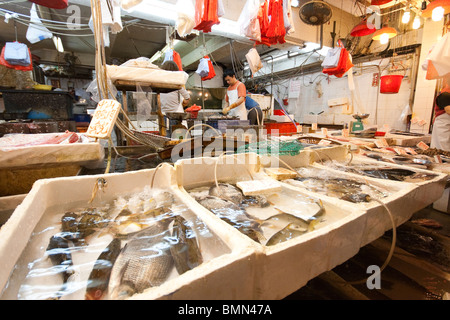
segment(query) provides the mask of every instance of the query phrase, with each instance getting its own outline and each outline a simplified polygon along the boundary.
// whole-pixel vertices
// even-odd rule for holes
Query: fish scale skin
[[[151,248],[157,244],[163,242],[166,235],[168,225],[172,219],[166,219],[139,232],[128,242],[117,259],[112,271],[109,289],[110,294],[114,292],[119,287],[121,283],[131,283],[136,292],[140,292],[152,286],[157,286],[164,282],[169,274],[173,265],[173,259],[169,252],[169,243],[158,250]]]

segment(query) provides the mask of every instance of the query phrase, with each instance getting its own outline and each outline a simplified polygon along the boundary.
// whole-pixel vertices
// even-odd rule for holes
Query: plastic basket
[[[383,75],[385,76],[381,76],[380,93],[389,94],[394,93],[398,93],[400,89],[402,81],[404,77],[403,75]]]

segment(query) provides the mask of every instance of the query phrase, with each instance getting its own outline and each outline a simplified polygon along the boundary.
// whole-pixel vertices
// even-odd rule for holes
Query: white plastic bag
[[[218,17],[221,17],[225,15],[225,9],[223,3],[223,1],[222,0],[218,0],[218,9],[217,14],[218,12]]]
[[[196,72],[198,74],[203,78],[209,75],[209,69],[208,60],[210,59],[205,58],[201,58],[197,69]]]
[[[400,120],[404,123],[408,122],[407,121],[407,117],[412,114],[412,111],[409,104],[407,104],[403,110],[401,116],[400,115]]]
[[[249,63],[249,66],[253,74],[260,70],[263,66],[259,55],[256,49],[252,47],[246,55],[247,62]]]
[[[29,26],[27,30],[26,37],[29,42],[33,44],[45,39],[52,38],[53,34],[43,25],[37,13],[36,9],[36,5],[33,3],[30,10],[30,22]]]
[[[25,66],[29,66],[31,62],[31,57],[29,56],[29,52],[28,48],[25,43],[13,42],[6,42],[5,47],[4,54],[4,58],[9,64],[14,65]]]
[[[184,37],[190,34],[195,26],[195,9],[192,0],[178,0],[176,5],[178,17],[176,23],[176,29],[180,37]]]
[[[295,32],[294,24],[293,21],[292,17],[291,0],[284,0],[283,3],[283,12],[284,24],[286,32],[286,34],[290,34],[294,32]]]
[[[237,21],[240,28],[240,33],[244,36],[249,38],[253,40],[261,41],[261,34],[258,16],[259,6],[260,8],[259,0],[247,0],[247,1],[243,8],[242,12]]]
[[[325,68],[334,68],[338,66],[339,61],[342,47],[338,46],[337,47],[329,49],[325,58],[323,62],[322,63],[322,67]]]

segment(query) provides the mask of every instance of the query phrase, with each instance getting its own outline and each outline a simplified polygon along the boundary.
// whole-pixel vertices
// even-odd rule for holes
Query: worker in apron
[[[247,120],[247,111],[245,106],[246,94],[246,88],[244,84],[237,79],[233,70],[225,70],[224,74],[224,78],[228,85],[227,93],[226,98],[227,106],[223,110],[223,114],[237,117],[241,120]]]
[[[436,99],[435,106],[435,117],[432,134],[431,144],[431,148],[434,148],[449,152],[450,152],[450,86],[448,86],[441,91],[441,92]]]

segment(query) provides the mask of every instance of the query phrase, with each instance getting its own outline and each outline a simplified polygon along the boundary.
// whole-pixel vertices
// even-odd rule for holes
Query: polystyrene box
[[[441,197],[444,191],[447,178],[446,174],[399,165],[389,163],[385,165],[396,168],[404,169],[436,175],[433,179],[420,182],[404,182],[373,178],[357,174],[349,173],[357,179],[369,182],[374,185],[383,185],[392,190],[393,194],[382,201],[389,209],[393,215],[396,227],[409,220],[414,213],[426,207],[434,202]],[[385,231],[392,229],[392,225],[387,210],[382,204],[372,202],[367,205],[367,222],[365,235],[362,245],[366,245],[384,234]],[[380,165],[380,162],[373,160],[355,156],[350,164]],[[333,169],[325,164],[315,163],[314,166],[337,173],[341,174],[342,171]]]
[[[352,210],[352,206],[329,198],[322,201],[325,212],[325,219],[316,226],[315,230],[280,244],[270,247],[254,242],[247,237],[246,241],[252,243],[258,247],[254,275],[255,282],[254,291],[257,299],[278,299],[286,296],[303,286],[308,281],[323,272],[330,270],[338,264],[344,262],[358,252],[363,235],[365,220],[364,210]],[[259,157],[254,154],[243,154],[235,156],[227,156],[220,158],[205,158],[181,160],[175,163],[179,186],[186,190],[186,196],[190,196],[188,191],[196,187],[205,186],[214,183],[216,176],[218,182],[234,183],[251,179],[275,181],[262,170]],[[304,190],[282,184],[281,192],[285,196],[293,199],[299,196],[318,198]],[[198,204],[199,208],[198,212],[203,209],[204,213],[214,218],[214,214]],[[235,229],[223,222],[225,228]],[[234,230],[237,237],[242,235],[239,231]]]
[[[0,289],[2,299],[17,299],[18,287],[27,274],[16,270],[26,268],[27,263],[44,256],[49,237],[41,238],[30,238],[37,226],[56,208],[59,212],[81,204],[86,205],[91,198],[93,187],[99,178],[105,178],[107,185],[105,191],[99,191],[92,205],[99,201],[113,201],[118,196],[139,192],[151,184],[154,178],[154,188],[161,188],[172,192],[175,198],[182,203],[186,200],[177,188],[173,166],[166,164],[158,169],[144,170],[126,173],[41,180],[37,182],[0,231]],[[142,293],[133,295],[130,299],[234,299],[255,298],[253,278],[255,259],[255,249],[225,229],[214,219],[202,220],[213,236],[200,241],[200,247],[210,255],[211,259],[193,269],[169,279],[160,286],[147,289]],[[193,219],[198,216],[192,209],[184,215],[186,219]],[[221,249],[215,256],[211,250],[218,250],[215,246],[219,244]],[[24,268],[16,268],[17,262],[25,264]],[[85,297],[81,288],[81,294],[76,299]],[[194,207],[189,202],[185,204],[189,208]]]

